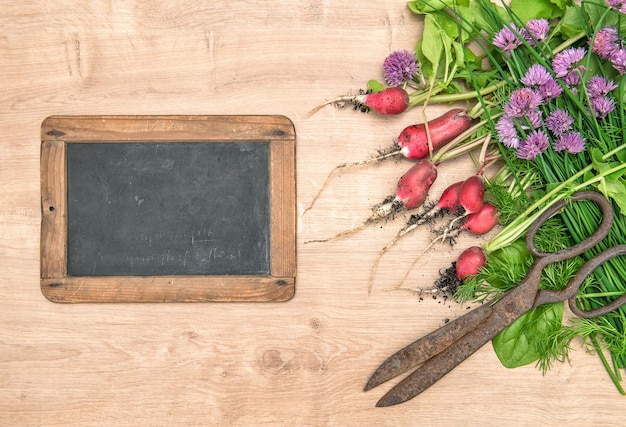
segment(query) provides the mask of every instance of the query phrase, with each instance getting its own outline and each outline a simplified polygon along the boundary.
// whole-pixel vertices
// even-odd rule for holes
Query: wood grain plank
[[[363,160],[389,145],[406,125],[424,120],[419,108],[401,117],[385,118],[329,107],[309,116],[309,110],[326,99],[363,88],[369,79],[381,77],[381,62],[392,49],[411,49],[420,35],[422,20],[408,12],[404,1],[350,2],[335,0],[222,1],[156,0],[152,2],[4,0],[0,9],[0,73],[3,83],[0,99],[0,302],[0,425],[19,426],[178,426],[201,425],[250,426],[450,426],[623,425],[626,406],[607,376],[597,356],[586,353],[580,342],[574,340],[570,363],[557,364],[544,376],[533,365],[511,370],[502,367],[489,344],[418,399],[396,408],[374,408],[384,390],[362,391],[363,385],[376,366],[395,350],[465,312],[467,306],[388,289],[396,285],[405,268],[432,238],[428,229],[417,231],[383,259],[372,295],[367,294],[370,268],[377,254],[404,222],[402,217],[325,245],[303,244],[305,240],[327,236],[358,223],[391,191],[409,163],[402,161],[343,171],[327,188],[312,211],[302,215],[330,170],[339,163]],[[297,131],[297,294],[285,304],[214,303],[194,304],[52,304],[40,291],[41,151],[40,126],[45,117],[63,115],[215,115],[283,115],[291,118]],[[439,246],[428,253],[428,261],[413,272],[407,285],[426,286],[455,258],[463,244],[479,242],[468,238],[455,247]],[[471,171],[472,163],[459,160],[441,165],[433,195]],[[449,106],[428,106],[426,118],[438,116]]]
[[[291,298],[295,291],[295,276],[269,276],[265,278],[240,276],[155,276],[147,277],[127,276],[71,277],[61,277],[43,278],[41,284],[44,295],[51,301],[64,303],[101,302],[123,303],[136,302],[150,303],[167,302],[282,302]]]
[[[231,116],[227,115],[221,116],[162,116],[52,116],[45,119],[41,128],[42,139],[57,138],[67,142],[91,142],[96,141],[119,142],[204,141],[214,141],[235,140],[248,141],[271,140],[285,140],[293,142],[295,138],[295,131],[291,122],[286,117],[262,116]]]
[[[62,277],[67,276],[67,210],[66,173],[66,143],[61,140],[51,140],[41,146],[41,210],[42,214],[41,235],[41,278]]]

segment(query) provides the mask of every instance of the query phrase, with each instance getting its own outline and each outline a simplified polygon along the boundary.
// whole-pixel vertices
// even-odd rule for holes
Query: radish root
[[[343,95],[327,101],[315,107],[309,111],[309,115],[314,114],[322,108],[328,105],[332,105],[337,108],[344,108],[349,105],[353,105],[355,110],[360,109],[364,111],[368,111],[362,109],[367,108],[364,104],[367,92],[360,90],[358,95]]]
[[[374,213],[365,221],[359,225],[350,229],[346,230],[324,239],[318,239],[305,241],[304,244],[315,243],[324,243],[360,230],[371,224],[390,216],[402,208],[403,203],[397,199],[393,199],[388,202],[384,202],[374,209]]]
[[[317,243],[324,243],[333,240],[351,233],[355,232],[364,228],[372,222],[373,221],[367,221],[365,222],[356,227],[346,230],[345,230],[330,237],[323,239],[316,239],[305,241],[304,244]]]
[[[323,191],[327,187],[333,176],[338,172],[343,169],[371,164],[393,157],[397,156],[401,154],[401,152],[395,144],[391,149],[394,151],[382,152],[376,157],[369,159],[357,162],[347,163],[343,163],[338,165],[333,168],[327,176],[324,182],[316,194],[307,208],[302,212],[303,217],[307,212],[311,210]]]
[[[355,96],[345,95],[347,96],[341,96],[325,102],[315,107],[309,111],[310,115],[314,114],[322,108],[328,105],[332,105],[338,108],[343,108],[348,105],[355,103]]]
[[[376,271],[379,263],[382,258],[388,249],[389,249],[399,240],[404,236],[419,226],[423,222],[418,222],[406,226],[397,233],[394,237],[379,253],[374,263],[371,271],[369,284],[368,287],[368,295],[371,294],[372,289]]]
[[[422,252],[412,263],[405,274],[397,287],[398,288],[402,288],[409,275],[413,269],[416,264],[421,258],[424,255],[439,241],[443,242],[448,239],[452,240],[460,234],[461,229],[457,228],[451,229],[448,227],[446,227],[442,234],[433,239],[429,244]]]
[[[444,215],[447,209],[438,209],[436,206],[419,215],[412,215],[407,223],[394,237],[386,246],[382,248],[377,257],[371,270],[370,279],[368,289],[368,294],[370,294],[373,287],[373,284],[378,266],[382,258],[386,252],[402,238],[413,231],[421,225],[438,216],[439,215]]]
[[[422,294],[423,293],[436,294],[440,292],[441,292],[445,291],[436,287],[424,288],[409,288],[398,285],[398,286],[384,290],[387,292],[399,290],[405,290],[414,293]]]

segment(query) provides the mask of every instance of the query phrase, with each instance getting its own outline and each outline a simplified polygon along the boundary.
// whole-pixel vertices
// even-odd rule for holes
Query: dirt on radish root
[[[435,288],[439,290],[445,297],[452,297],[462,282],[458,277],[456,273],[456,260],[451,265],[451,266],[445,269],[440,270],[439,274],[439,278],[435,282]]]
[[[383,148],[378,149],[376,159],[378,159],[378,162],[381,162],[386,159],[384,157],[392,154],[395,153],[401,154],[400,151],[401,148],[398,143],[397,140],[393,141],[392,145],[383,149]]]
[[[419,300],[420,302],[424,300],[424,293],[430,294],[432,299],[436,300],[440,298],[444,301],[452,299],[459,286],[463,283],[456,274],[456,260],[447,268],[439,270],[439,276],[434,283],[433,287],[428,289],[415,290],[415,294],[419,294]]]
[[[437,204],[438,203],[432,202],[426,205],[423,213],[417,213],[410,216],[405,227],[409,227],[416,224],[425,224],[429,226],[432,233],[442,233],[446,228],[436,228],[436,225],[439,220],[449,214],[452,214],[458,216],[462,214],[462,208],[460,207],[453,209],[446,208],[434,209]]]
[[[420,224],[433,225],[438,220],[443,217],[451,211],[446,209],[442,209],[431,215],[425,215],[418,213],[411,215],[407,221],[405,227],[411,226],[416,224]],[[433,202],[425,206],[425,212],[431,211],[436,204]]]
[[[339,101],[332,104],[337,108],[344,108],[349,106],[353,108],[354,111],[359,111],[362,113],[369,113],[370,109],[364,104],[359,102],[353,101],[352,102],[348,101]],[[364,90],[359,88],[358,92],[358,96],[364,96],[372,92]]]

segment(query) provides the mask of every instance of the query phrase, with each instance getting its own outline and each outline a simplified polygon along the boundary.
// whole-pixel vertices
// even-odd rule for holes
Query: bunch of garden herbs
[[[456,298],[467,301],[493,301],[520,282],[534,260],[523,242],[527,229],[538,215],[558,200],[566,199],[575,191],[591,189],[602,193],[614,204],[615,220],[608,237],[580,257],[545,268],[540,287],[555,290],[561,289],[584,262],[609,247],[626,243],[626,125],[624,104],[626,56],[622,34],[626,34],[626,2],[614,0],[581,1],[576,4],[570,0],[512,0],[506,5],[497,5],[487,0],[419,0],[408,2],[410,10],[424,17],[424,33],[415,50],[423,72],[431,81],[428,102],[446,102],[474,97],[482,109],[486,126],[504,159],[504,168],[488,185],[489,195],[500,210],[503,230],[484,246],[488,259],[487,266],[458,290]],[[563,302],[539,306],[522,317],[493,340],[494,348],[501,362],[509,368],[535,362],[545,371],[556,361],[566,361],[573,338],[580,337],[588,350],[598,354],[617,388],[623,394],[620,371],[626,367],[626,308],[621,308],[593,319],[576,318],[563,325]],[[593,202],[571,203],[541,228],[535,243],[543,250],[554,251],[568,247],[592,235],[601,221],[601,212]],[[617,257],[597,268],[580,289],[576,302],[583,310],[599,307],[626,293],[626,257]]]

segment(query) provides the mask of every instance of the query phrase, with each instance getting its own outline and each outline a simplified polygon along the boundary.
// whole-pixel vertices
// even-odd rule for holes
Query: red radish
[[[459,196],[460,192],[463,182],[459,181],[448,186],[442,193],[439,200],[433,209],[437,212],[443,210],[452,210],[456,209],[459,205]]]
[[[468,231],[475,235],[482,235],[492,230],[498,223],[499,216],[496,207],[488,202],[484,202],[482,209],[467,216],[464,224],[460,228]]]
[[[397,212],[404,209],[413,209],[421,205],[425,200],[429,190],[437,177],[437,169],[435,165],[427,160],[421,160],[411,167],[399,180],[395,196],[389,196],[380,204],[373,209],[373,214],[359,226],[339,233],[329,238],[318,240],[309,240],[304,243],[321,242],[326,242],[361,229],[370,224],[388,217]]]
[[[463,251],[457,259],[450,267],[440,270],[440,276],[435,282],[434,286],[430,288],[402,288],[401,285],[394,289],[407,289],[413,292],[423,293],[427,292],[432,294],[441,293],[453,296],[456,291],[465,279],[471,275],[478,274],[482,268],[486,265],[487,260],[483,250],[477,246],[472,246]]]
[[[480,210],[483,206],[485,189],[481,176],[477,174],[466,179],[461,186],[458,197],[458,203],[463,209],[463,214],[449,223],[447,228],[443,233],[443,239],[449,238],[449,232],[457,229],[455,222],[463,219],[467,216]]]
[[[338,105],[345,104],[354,105],[356,109],[361,109],[361,111],[367,111],[372,110],[381,115],[397,115],[402,113],[407,110],[410,100],[407,91],[401,87],[390,87],[378,92],[362,93],[358,95],[350,95],[342,96],[326,102],[314,108],[310,113],[313,113],[326,105],[333,104]]]
[[[387,197],[384,202],[376,207],[373,214],[366,222],[370,222],[387,217],[394,213],[404,209],[410,210],[421,206],[425,200],[429,190],[437,177],[437,168],[433,163],[427,160],[421,160],[414,164],[400,179],[397,186],[395,197]]]
[[[437,169],[434,164],[427,160],[420,160],[413,166],[400,178],[396,194],[396,199],[400,201],[406,209],[413,209],[423,204],[430,188],[437,177]]]
[[[486,264],[486,257],[482,249],[477,246],[473,246],[466,249],[461,253],[456,262],[456,274],[459,279],[463,280],[468,276],[477,274],[482,267]]]
[[[400,87],[392,87],[381,91],[364,95],[364,100],[360,102],[377,113],[385,115],[395,115],[403,113],[408,108],[410,100],[407,91]]]
[[[459,191],[463,182],[457,182],[447,187],[442,193],[437,203],[429,209],[421,214],[412,215],[405,227],[401,229],[390,243],[381,250],[380,256],[401,238],[415,229],[420,225],[435,217],[439,213],[457,209],[459,207],[458,200]]]
[[[472,120],[468,113],[465,110],[456,108],[449,111],[425,124],[424,123],[411,125],[405,128],[400,134],[397,143],[403,156],[413,159],[422,159],[427,157],[431,152],[439,148],[452,140],[470,127]],[[429,147],[428,134],[430,133],[432,148]]]
[[[456,210],[460,207],[458,200],[459,193],[463,182],[456,182],[447,187],[442,193],[437,203],[433,206],[421,214],[412,215],[404,228],[399,231],[396,239],[405,235],[412,231],[420,225],[435,217],[440,213]]]
[[[463,184],[460,190],[459,197],[459,203],[464,209],[466,214],[470,214],[478,211],[482,208],[485,190],[482,177],[475,175],[467,179]]]
[[[385,202],[376,207],[371,217],[366,221],[367,223],[384,218],[400,210],[405,209],[409,210],[421,206],[425,200],[429,190],[437,177],[437,169],[435,165],[427,160],[421,160],[412,166],[400,179],[398,183],[395,198],[387,197]]]

